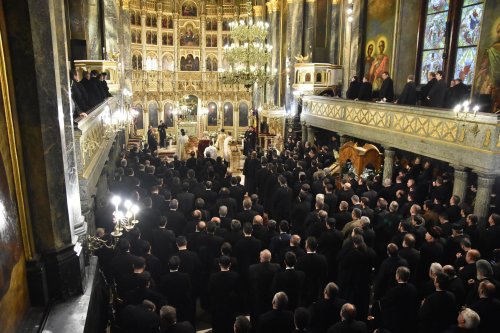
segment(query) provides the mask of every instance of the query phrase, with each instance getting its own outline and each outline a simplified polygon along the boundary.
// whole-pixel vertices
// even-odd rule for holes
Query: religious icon
[[[430,0],[428,4],[428,14],[437,12],[446,11],[448,10],[449,6],[448,2],[450,1],[448,0]]]
[[[180,45],[183,46],[199,46],[199,37],[197,33],[195,33],[195,30],[192,24],[187,24],[185,29],[181,29]]]
[[[233,118],[233,105],[230,103],[228,102],[224,104],[224,126],[232,127],[234,119]]]
[[[447,12],[437,13],[439,14],[428,15],[427,18],[426,26],[425,30],[424,49],[437,49],[444,48],[445,39],[446,23],[448,14]]]
[[[472,84],[473,76],[474,78],[474,73],[476,53],[477,47],[469,47],[467,48],[459,48],[457,51],[456,61],[454,74],[454,78],[460,78],[464,84],[468,85]]]
[[[368,75],[370,73],[370,69],[374,59],[373,55],[374,47],[374,43],[375,42],[371,41],[367,43],[366,55],[365,60],[365,72],[364,70],[365,75]]]
[[[382,77],[382,73],[388,71],[389,63],[389,57],[384,53],[386,48],[386,41],[384,37],[381,37],[377,43],[378,48],[379,52],[375,58],[370,69],[370,82],[372,82],[373,90],[380,90],[381,85],[383,80]]]
[[[500,17],[497,21],[496,30],[496,35],[492,44],[483,53],[480,63],[480,67],[477,74],[475,86],[476,91],[483,95],[490,95],[495,91],[498,95],[500,92],[500,43]]]
[[[464,8],[462,13],[461,20],[459,37],[458,46],[468,46],[477,45],[479,41],[480,33],[480,25],[482,17],[483,11],[483,4],[473,6]]]
[[[193,17],[197,16],[197,8],[195,3],[191,1],[186,1],[182,6],[182,15],[185,16],[189,16]]]
[[[210,102],[208,105],[208,126],[217,126],[217,104],[213,102]]]
[[[173,127],[174,125],[173,109],[173,105],[170,103],[166,103],[164,107],[164,123],[165,123],[167,127]]]
[[[436,72],[442,70],[443,60],[443,50],[432,50],[430,51],[424,51],[422,55],[422,65],[420,83],[424,84],[428,82],[428,72]]]
[[[244,127],[248,126],[248,111],[249,111],[247,103],[242,102],[242,103],[239,104],[239,127]]]

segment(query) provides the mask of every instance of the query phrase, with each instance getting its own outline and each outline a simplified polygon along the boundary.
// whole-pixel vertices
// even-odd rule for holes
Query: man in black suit
[[[243,169],[243,173],[245,176],[245,188],[249,195],[254,194],[256,189],[256,182],[255,175],[260,166],[260,162],[257,158],[257,153],[253,150],[248,158],[245,161]]]
[[[227,208],[227,217],[233,219],[231,218],[235,218],[237,213],[238,213],[237,205],[238,205],[235,199],[230,196],[230,192],[228,188],[226,187],[222,187],[219,193],[219,199],[217,199],[216,203],[216,207],[217,211],[221,206],[226,206]]]
[[[178,203],[177,199],[172,199],[169,205],[169,209],[166,213],[168,224],[168,229],[172,230],[176,236],[184,234],[183,233],[187,223],[186,218],[182,213],[178,211]]]
[[[381,298],[386,294],[387,290],[396,285],[397,281],[395,280],[396,274],[396,270],[400,267],[407,267],[409,266],[407,261],[399,255],[399,249],[397,245],[393,243],[387,244],[387,253],[388,257],[381,263],[377,276],[374,282],[374,299],[377,300]]]
[[[195,333],[195,328],[190,323],[185,321],[183,322],[177,322],[177,316],[176,309],[171,306],[163,306],[160,310],[160,333]]]
[[[489,216],[488,221],[487,229],[483,231],[480,236],[481,242],[480,247],[481,253],[483,258],[490,259],[492,258],[493,250],[499,247],[500,241],[500,215],[495,213],[494,213]]]
[[[441,232],[439,227],[431,227],[425,235],[425,241],[420,250],[420,261],[418,270],[417,275],[417,283],[419,288],[426,279],[427,281],[428,272],[431,264],[435,262],[442,262],[444,251],[443,244],[439,241]]]
[[[230,181],[229,193],[230,197],[234,199],[237,205],[236,208],[236,212],[240,212],[242,209],[242,204],[245,193],[245,189],[243,186],[239,186],[238,178],[233,176]]]
[[[251,325],[249,320],[248,320],[246,316],[237,316],[234,323],[234,333],[250,333]]]
[[[420,251],[415,249],[415,237],[411,234],[405,234],[402,247],[399,252],[399,255],[407,261],[411,274],[409,281],[415,284],[418,267],[420,260]]]
[[[362,84],[359,80],[357,75],[356,77],[356,75],[351,78],[351,83],[350,81],[349,87],[346,94],[347,99],[353,100],[357,98],[359,96],[359,92],[361,88]]]
[[[144,300],[141,304],[135,305],[129,304],[122,309],[120,313],[120,326],[123,333],[154,333],[158,332],[159,318],[158,314],[156,312],[156,308],[155,304],[148,300]]]
[[[240,221],[242,224],[249,223],[253,223],[253,218],[257,215],[259,214],[251,209],[252,205],[252,203],[251,199],[247,197],[243,201],[243,211],[237,214],[237,215],[236,219]]]
[[[283,263],[283,261],[287,252],[291,252],[295,254],[296,258],[299,258],[305,255],[306,253],[300,244],[301,244],[301,237],[298,235],[294,234],[290,237],[290,241],[288,246],[284,248],[280,254],[279,255],[278,263]]]
[[[272,302],[272,310],[269,311],[261,315],[259,319],[256,332],[263,333],[288,333],[293,331],[294,327],[293,313],[287,309],[288,298],[285,292],[281,291],[274,295]]]
[[[133,273],[133,266],[135,262],[137,262],[138,257],[130,253],[130,243],[127,239],[123,238],[118,242],[117,246],[119,254],[114,257],[111,261],[111,272],[113,276],[116,280],[122,277],[123,275]]]
[[[480,321],[478,329],[478,333],[482,333],[493,332],[500,327],[500,301],[495,296],[496,288],[494,284],[488,281],[484,281],[479,284],[478,291],[479,299],[473,304],[469,307],[473,310],[480,316]]]
[[[253,323],[253,326],[256,327],[257,320],[260,315],[270,310],[271,309],[272,295],[270,287],[275,275],[280,269],[279,264],[271,263],[271,252],[267,249],[260,252],[260,263],[251,265],[248,270],[248,278],[250,290],[250,317]]]
[[[436,71],[436,77],[437,81],[432,87],[426,97],[431,107],[441,108],[445,106],[445,99],[446,95],[447,87],[446,83],[444,79],[444,75],[443,71]]]
[[[260,215],[263,216],[264,214],[264,208],[262,204],[260,204],[258,195],[254,193],[254,194],[251,195],[252,207],[251,209],[255,211]]]
[[[308,195],[305,191],[300,191],[297,200],[299,201],[294,203],[291,213],[291,227],[292,233],[300,235],[303,238],[305,234],[305,220],[311,210],[311,203],[306,200]]]
[[[214,333],[229,333],[233,332],[233,328],[234,318],[238,310],[239,278],[238,272],[230,271],[231,262],[228,256],[222,256],[219,260],[220,271],[212,274],[210,277],[208,284],[208,290],[210,298],[210,306],[212,317],[212,329]]]
[[[161,278],[160,285],[160,289],[162,293],[167,299],[169,304],[177,310],[178,318],[181,322],[185,320],[191,322],[194,326],[195,318],[195,306],[189,274],[178,271],[181,264],[181,259],[177,256],[172,256],[168,263],[169,272]]]
[[[283,250],[288,246],[290,241],[291,235],[289,232],[289,224],[287,220],[282,220],[279,225],[279,234],[272,237],[270,241],[269,248],[273,257],[273,261],[279,263],[278,259]]]
[[[182,192],[177,195],[177,199],[179,204],[179,211],[183,213],[186,218],[189,218],[194,208],[195,195],[194,194],[189,192],[189,183],[185,182],[182,185]]]
[[[170,230],[166,229],[167,222],[167,218],[164,216],[160,216],[159,221],[159,225],[152,234],[151,239],[152,253],[162,261],[164,267],[166,267],[169,259],[174,253],[176,249],[175,241],[176,241],[174,233]]]
[[[357,313],[356,307],[352,304],[346,303],[341,307],[340,316],[342,321],[337,323],[330,327],[327,333],[368,333],[368,327],[363,321],[359,321],[355,320]]]
[[[427,97],[430,91],[437,81],[435,72],[428,72],[428,82],[421,88],[420,95],[422,106],[429,106],[429,102],[427,99]]]
[[[382,297],[378,303],[380,313],[379,315],[375,314],[375,320],[377,320],[380,326],[378,327],[386,329],[393,333],[409,333],[416,332],[417,324],[416,317],[417,303],[417,292],[415,286],[408,282],[410,277],[410,270],[406,267],[401,266],[397,268],[395,275],[397,284],[387,291],[384,297]]]
[[[343,242],[343,236],[341,232],[334,227],[336,222],[334,218],[328,218],[325,224],[326,230],[323,232],[321,234],[318,241],[318,252],[326,257],[328,265],[328,280],[330,281],[337,280],[337,258]]]
[[[310,308],[311,318],[311,333],[327,333],[328,328],[340,321],[340,308],[347,302],[338,296],[339,292],[338,287],[334,282],[329,282],[326,286],[323,293],[323,298],[314,303]]]
[[[393,81],[390,77],[388,72],[384,72],[383,71],[382,76],[383,81],[380,89],[379,96],[380,101],[385,102],[393,102],[394,98],[394,94]]]
[[[355,100],[366,101],[371,101],[372,99],[372,85],[369,81],[368,75],[363,76],[363,82],[360,89],[359,94]]]
[[[352,215],[349,211],[349,205],[347,201],[341,201],[339,205],[339,212],[333,215],[336,221],[336,229],[338,230],[342,230],[346,224],[352,221]]]
[[[208,221],[206,229],[206,236],[201,241],[200,247],[198,248],[198,252],[203,266],[205,270],[209,271],[213,262],[215,258],[219,257],[221,247],[224,242],[223,238],[215,234],[216,230],[216,224],[212,221]]]
[[[416,86],[414,80],[414,75],[408,75],[407,80],[407,82],[402,92],[399,97],[395,102],[396,104],[407,105],[412,105],[412,106],[416,105],[417,99],[417,95]]]
[[[435,292],[424,299],[418,313],[419,321],[422,332],[431,333],[440,333],[455,322],[457,307],[455,296],[450,292],[446,290],[448,286],[448,277],[443,273],[437,273],[434,280]]]
[[[217,194],[212,188],[213,184],[212,181],[206,181],[205,184],[205,190],[200,192],[200,198],[201,198],[205,201],[206,209],[207,209],[211,212],[212,216],[216,215],[217,211],[215,207],[217,199]]]
[[[271,287],[272,292],[275,293],[279,291],[283,291],[287,294],[289,299],[287,308],[290,310],[294,310],[301,302],[301,291],[304,285],[305,281],[305,273],[301,271],[295,270],[295,265],[297,260],[296,255],[292,252],[287,252],[284,257],[285,268],[275,274]]]
[[[303,295],[302,303],[308,306],[313,302],[317,301],[327,281],[328,266],[326,257],[324,255],[316,253],[318,245],[316,238],[310,236],[306,241],[306,248],[307,254],[297,259],[296,269],[304,272],[306,276],[305,287],[302,291]]]
[[[275,191],[273,199],[273,205],[272,203],[273,210],[272,215],[275,220],[279,221],[284,220],[288,220],[290,215],[292,199],[293,195],[292,189],[287,185],[287,180],[285,176],[281,175],[278,176],[279,188]]]
[[[252,236],[253,229],[251,224],[248,223],[243,226],[243,233],[244,237],[237,242],[235,246],[235,254],[237,258],[241,276],[247,276],[248,267],[259,262],[259,255],[262,248],[262,244],[261,241]]]
[[[71,96],[75,104],[75,117],[82,115],[83,116],[87,116],[86,112],[90,109],[87,92],[82,84],[78,80],[78,72],[74,69],[70,69],[71,89]]]

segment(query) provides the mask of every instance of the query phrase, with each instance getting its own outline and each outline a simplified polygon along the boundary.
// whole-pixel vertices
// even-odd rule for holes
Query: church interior
[[[237,333],[291,332],[488,333],[500,331],[500,9],[499,0],[0,0],[0,333],[192,332]]]

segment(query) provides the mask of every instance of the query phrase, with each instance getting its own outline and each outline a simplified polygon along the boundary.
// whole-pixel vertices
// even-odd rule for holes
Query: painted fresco
[[[191,1],[186,1],[182,6],[182,16],[194,17],[197,16],[197,7],[195,3]]]
[[[2,98],[0,96],[0,208],[0,331],[6,333],[11,332],[15,332],[15,327],[20,321],[28,304],[27,295],[27,285],[25,277],[25,266],[20,232],[18,218],[16,193],[12,163],[12,159],[7,132],[6,116]]]
[[[155,103],[157,102],[153,102],[149,104],[148,112],[149,114],[149,125],[154,127],[154,128],[158,127],[158,105]]]
[[[223,125],[227,127],[232,127],[234,119],[232,118],[234,117],[233,112],[234,109],[232,103],[226,102],[224,105],[224,120]]]
[[[476,70],[474,89],[475,94],[489,95],[493,95],[493,99],[500,100],[500,13],[500,1],[486,1],[483,19],[483,27],[479,45],[478,58],[478,67]]]
[[[395,26],[395,20],[397,0],[368,0],[368,14],[366,36],[365,55],[365,75],[369,75],[370,82],[372,82],[374,90],[379,90],[382,83],[382,73],[386,71],[390,72],[392,61],[391,57],[393,49],[393,38]],[[368,72],[366,72],[368,63],[369,57],[373,57],[373,60],[369,66]],[[373,54],[369,55],[370,45],[373,45]]]
[[[239,105],[239,127],[244,127],[248,126],[248,119],[249,111],[248,104],[244,102],[241,102]]]
[[[165,123],[167,127],[173,127],[174,125],[173,106],[171,103],[166,103],[164,106],[164,123]]]

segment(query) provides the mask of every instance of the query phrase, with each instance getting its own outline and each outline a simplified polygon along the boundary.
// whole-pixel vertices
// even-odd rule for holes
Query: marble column
[[[307,140],[310,144],[314,144],[315,142],[315,134],[314,127],[309,125],[307,125]]]
[[[145,70],[146,60],[147,56],[146,49],[146,12],[144,8],[141,13],[141,32],[142,52],[142,69]],[[145,108],[147,107],[146,105]]]
[[[342,38],[341,19],[342,14],[341,9],[341,0],[332,0],[330,7],[330,34],[329,55],[330,63],[335,64],[340,64],[341,38]]]
[[[492,189],[495,182],[496,175],[477,173],[478,178],[477,179],[477,190],[474,207],[474,214],[481,218],[487,218],[488,216],[491,200]]]
[[[292,106],[295,102],[292,90],[292,86],[294,82],[294,65],[296,62],[295,56],[302,55],[303,43],[304,4],[304,0],[287,0],[287,4],[288,8],[287,17],[286,45],[288,45],[286,66],[287,76],[287,81],[285,89],[285,106],[287,110],[298,110]]]
[[[268,16],[268,22],[270,26],[270,34],[268,38],[273,48],[271,53],[271,71],[274,77],[274,83],[270,86],[268,91],[267,102],[272,103],[275,105],[279,105],[279,90],[280,82],[279,84],[280,77],[279,73],[280,69],[280,61],[281,53],[280,55],[281,43],[281,21],[280,2],[277,0],[272,0],[266,3]]]
[[[301,140],[303,144],[304,143],[307,141],[307,126],[305,122],[302,122],[301,125],[301,132],[302,136]]]
[[[105,44],[107,59],[111,53],[116,53],[120,49],[118,32],[119,26],[119,11],[118,2],[114,0],[103,0],[104,8],[104,28]]]
[[[339,148],[343,146],[343,145],[349,141],[349,137],[346,135],[340,134],[342,133],[338,133],[339,135]]]
[[[315,31],[316,9],[316,0],[305,0],[304,17],[303,38],[304,38],[302,55],[309,56],[309,62],[313,62],[313,53],[315,45]]]
[[[362,39],[364,28],[363,24],[364,21],[363,16],[367,9],[364,7],[363,2],[354,2],[354,11],[352,15],[353,19],[351,23],[347,21],[347,15],[345,11],[340,15],[344,15],[342,21],[346,23],[343,26],[344,41],[342,51],[343,55],[342,60],[343,70],[343,81],[342,92],[344,97],[348,87],[348,83],[351,77],[358,74],[360,71],[363,58],[362,57],[363,55],[361,51],[362,45]]]
[[[393,171],[394,161],[395,151],[393,148],[389,147],[384,147],[384,152],[383,173],[383,180],[387,179],[391,179],[392,180],[393,175]]]
[[[466,193],[469,173],[467,169],[463,167],[459,166],[452,165],[454,169],[454,178],[453,195],[457,195],[460,199],[461,201],[464,200]]]
[[[76,233],[86,228],[81,215],[78,179],[73,132],[72,104],[69,93],[70,89],[68,74],[69,68],[67,49],[66,9],[64,0],[49,0],[45,1],[29,0],[22,2],[4,3],[8,38],[16,43],[10,43],[10,55],[12,70],[16,74],[13,78],[13,82],[19,128],[20,145],[23,152],[23,162],[28,198],[27,202],[32,222],[32,233],[34,237],[37,263],[45,266],[46,285],[38,285],[39,290],[47,287],[51,298],[67,298],[82,292],[82,277],[80,267],[81,261],[74,249],[77,240]],[[26,6],[14,16],[10,17],[12,6]]]
[[[87,52],[87,59],[92,60],[96,60],[101,59],[102,49],[101,32],[101,28],[99,22],[99,0],[87,0],[85,5],[87,14],[84,19],[86,20],[85,28],[86,30]]]

